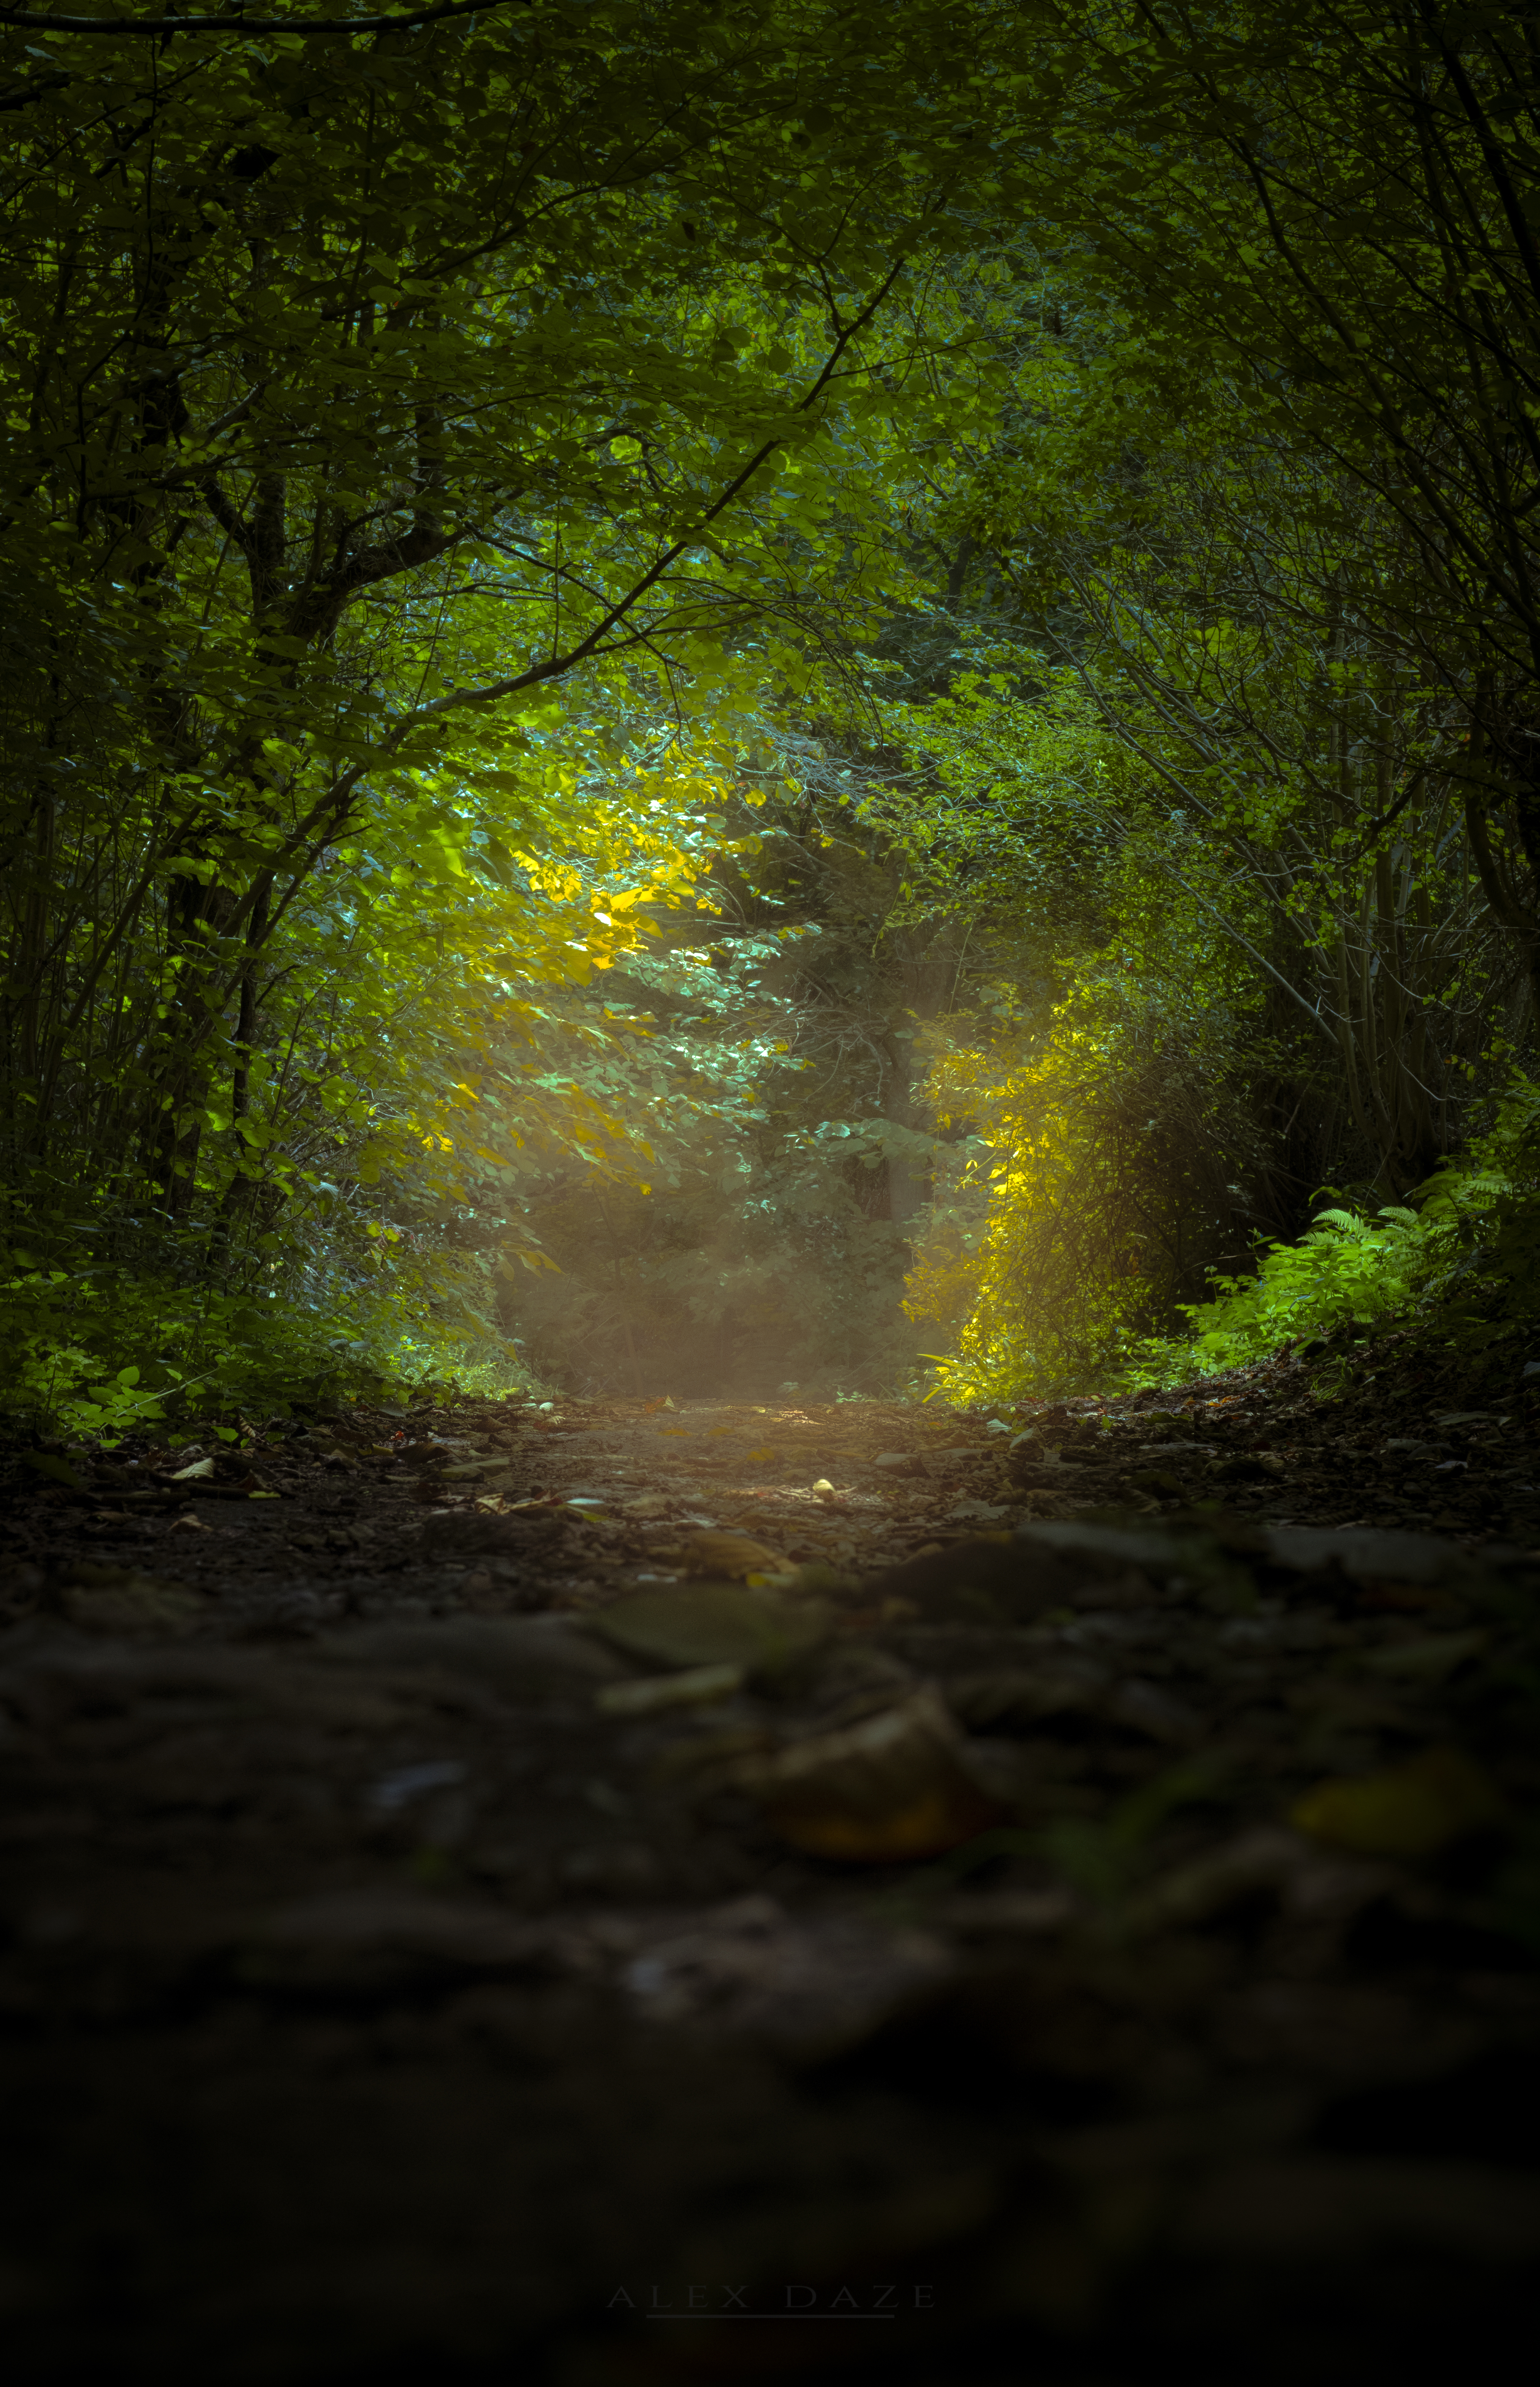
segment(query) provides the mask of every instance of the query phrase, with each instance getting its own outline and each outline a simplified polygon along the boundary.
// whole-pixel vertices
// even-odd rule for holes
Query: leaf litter
[[[9,2091],[53,2119],[18,2242],[47,2253],[44,2310],[85,2309],[88,2262],[35,2217],[85,2179],[105,2228],[131,2226],[109,2152],[174,2114],[206,2191],[192,2220],[169,2178],[134,2199],[135,2243],[170,2246],[237,2303],[256,2248],[336,2242],[336,2215],[369,2210],[375,2254],[409,2273],[415,2342],[449,2348],[464,2297],[489,2297],[499,2344],[557,2343],[573,2375],[609,2378],[590,2280],[699,2267],[702,2210],[726,2276],[834,2278],[858,2257],[946,2284],[958,2380],[974,2342],[1054,2345],[1055,2376],[1101,2378],[1107,2352],[1164,2330],[1148,2260],[1161,2247],[1193,2311],[1248,2263],[1306,2301],[1369,2245],[1411,2253],[1457,2308],[1475,2275],[1500,2295],[1540,2252],[1523,2174],[1540,2049],[1535,1623],[1540,1561],[1519,1538],[1439,1535],[1343,1504],[1333,1477],[1209,1476],[1230,1432],[1218,1404],[1197,1434],[1105,1403],[1095,1450],[1068,1462],[1029,1421],[691,1408],[661,1441],[655,1403],[562,1404],[530,1426],[491,1403],[393,1420],[359,1415],[176,1469],[152,1451],[18,1455],[0,1641]],[[561,2292],[535,2309],[467,2254],[486,2219],[544,2248]],[[248,2375],[286,2377],[281,2330],[257,2323]],[[1248,1402],[1302,1405],[1284,1370]],[[223,2081],[218,2127],[186,2085]],[[555,2146],[586,2150],[570,2187]]]

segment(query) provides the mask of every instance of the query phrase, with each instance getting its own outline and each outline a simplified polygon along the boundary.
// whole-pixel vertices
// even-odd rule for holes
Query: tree
[[[295,966],[285,941],[322,873],[336,875],[480,839],[484,859],[585,840],[569,810],[584,770],[552,771],[550,689],[587,673],[578,748],[603,757],[600,686],[712,705],[739,650],[794,675],[810,609],[858,619],[880,574],[858,474],[866,419],[893,419],[914,325],[882,347],[891,296],[955,222],[976,167],[950,82],[954,18],[921,9],[896,22],[792,4],[775,12],[558,5],[340,24],[297,16],[136,35],[68,18],[8,34],[5,525],[8,556],[6,1140],[17,1165],[155,1188],[179,1220],[220,1207],[245,1162],[242,1131],[268,992]],[[831,564],[814,537],[837,501],[841,531]],[[586,899],[584,946],[607,950]]]
[[[1218,376],[1251,422],[1365,509],[1367,530],[1342,559],[1335,600],[1345,631],[1358,619],[1390,634],[1449,703],[1445,735],[1425,764],[1455,789],[1492,916],[1540,984],[1540,798],[1534,733],[1540,721],[1540,156],[1533,139],[1540,26],[1528,2],[1471,11],[1432,0],[1369,6],[1306,0],[1216,17],[1145,0],[1132,14],[1053,9],[1063,100],[1054,183],[1042,211],[1093,254],[1104,288],[1136,312],[1144,336],[1133,371],[1174,414],[1194,384]],[[1415,767],[1397,783],[1385,740],[1354,810],[1378,838],[1414,799]]]

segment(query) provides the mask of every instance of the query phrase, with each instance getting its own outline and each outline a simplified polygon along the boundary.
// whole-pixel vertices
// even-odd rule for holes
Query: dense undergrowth
[[[1299,1238],[1259,1245],[1245,1273],[1210,1273],[1208,1299],[1180,1305],[1177,1330],[1158,1336],[1135,1332],[1140,1293],[1104,1279],[1104,1298],[1081,1301],[1076,1341],[1064,1332],[1065,1306],[1051,1307],[1053,1339],[1045,1351],[1011,1322],[1029,1313],[1029,1293],[1013,1295],[1032,1257],[1071,1229],[1078,1213],[1069,1199],[1067,1224],[1054,1215],[1053,1165],[1023,1137],[994,1171],[996,1213],[980,1220],[977,1254],[955,1258],[951,1291],[961,1319],[956,1350],[934,1364],[937,1388],[953,1400],[999,1402],[1097,1389],[1169,1385],[1245,1366],[1290,1345],[1344,1356],[1356,1331],[1407,1325],[1417,1337],[1476,1364],[1488,1350],[1531,1334],[1540,1315],[1540,1086],[1515,1075],[1497,1104],[1492,1127],[1397,1204],[1367,1207],[1331,1202]],[[939,1269],[929,1261],[911,1282],[911,1300],[937,1305]],[[1030,1206],[1018,1202],[1012,1170],[1026,1166],[1041,1172]],[[1072,1197],[1076,1155],[1072,1146],[1057,1166]]]

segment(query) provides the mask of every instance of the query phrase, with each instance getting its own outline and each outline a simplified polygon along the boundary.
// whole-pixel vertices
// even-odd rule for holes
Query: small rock
[[[391,1671],[436,1669],[468,1679],[521,1704],[572,1697],[624,1675],[622,1663],[585,1632],[568,1624],[519,1618],[461,1615],[442,1620],[380,1623],[324,1636],[312,1646],[309,1661],[334,1666],[373,1667]]]
[[[376,1993],[446,1976],[549,1970],[553,1963],[549,1934],[537,1926],[512,1922],[496,1906],[438,1900],[402,1888],[364,1888],[329,1893],[297,1903],[274,1914],[254,1933],[237,1965],[242,1977],[254,1983]]]
[[[448,1511],[426,1522],[415,1538],[422,1556],[435,1560],[452,1556],[516,1556],[535,1546],[545,1547],[572,1521],[561,1505],[538,1503],[496,1512],[471,1507]]]
[[[622,1977],[644,2019],[755,2040],[797,2063],[823,2062],[852,2047],[912,2005],[932,1998],[954,1967],[942,1943],[915,1929],[883,1932],[857,1917],[790,1917],[768,1898],[751,1895],[645,1944],[632,1955]]]
[[[1118,1685],[1106,1701],[1105,1711],[1109,1719],[1128,1726],[1168,1746],[1185,1746],[1203,1736],[1203,1721],[1193,1710],[1152,1683],[1131,1678]]]
[[[1180,1478],[1167,1471],[1144,1470],[1130,1475],[1126,1479],[1130,1488],[1155,1498],[1179,1498],[1182,1497],[1184,1488]]]
[[[79,1630],[104,1635],[183,1634],[192,1630],[207,1614],[207,1605],[198,1596],[176,1585],[162,1584],[148,1575],[95,1567],[79,1571],[77,1577],[63,1587],[58,1599],[63,1613]],[[206,1530],[198,1521],[189,1516],[171,1530]]]
[[[1097,1569],[1003,1534],[996,1539],[971,1538],[914,1559],[881,1577],[873,1588],[877,1598],[898,1598],[912,1600],[926,1620],[1000,1623],[1022,1620],[1048,1609],[1063,1606]]]

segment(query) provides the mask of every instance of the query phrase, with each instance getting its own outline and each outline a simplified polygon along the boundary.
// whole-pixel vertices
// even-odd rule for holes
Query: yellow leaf
[[[1365,1854],[1416,1856],[1434,1853],[1469,1834],[1501,1824],[1506,1814],[1502,1796],[1492,1777],[1458,1749],[1446,1747],[1431,1749],[1407,1764],[1364,1776],[1325,1781],[1297,1801],[1289,1820],[1302,1832]]]
[[[764,1801],[767,1820],[779,1836],[806,1853],[843,1862],[893,1863],[939,1854],[962,1843],[997,1819],[999,1810],[978,1788],[956,1760],[956,1726],[935,1692],[927,1687],[902,1703],[839,1730],[819,1734],[761,1757],[750,1756],[738,1772],[738,1786]]]
[[[751,1536],[720,1531],[701,1531],[693,1535],[684,1550],[683,1561],[687,1573],[704,1576],[740,1577],[755,1570],[776,1573],[785,1570],[786,1562],[779,1554]]]

